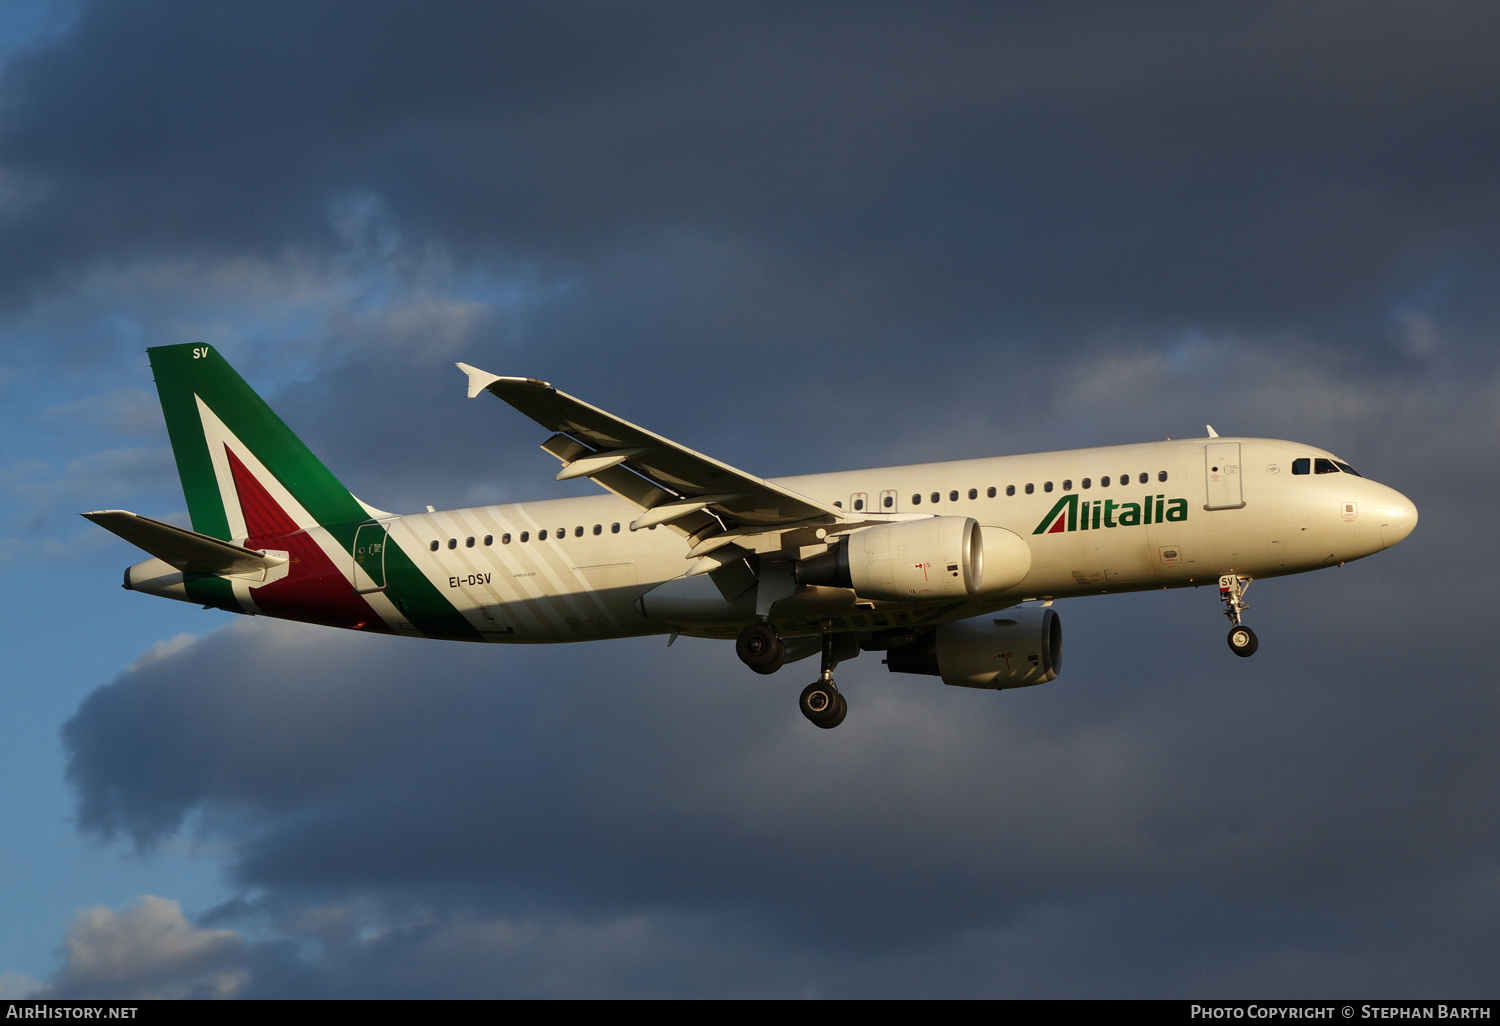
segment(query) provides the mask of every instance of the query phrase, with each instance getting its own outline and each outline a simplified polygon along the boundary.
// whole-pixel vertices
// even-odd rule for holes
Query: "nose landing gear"
[[[1254,632],[1241,622],[1241,614],[1249,607],[1242,599],[1254,579],[1233,574],[1227,574],[1220,577],[1220,597],[1226,607],[1223,611],[1233,625],[1227,639],[1228,646],[1237,656],[1248,657],[1254,654],[1258,648],[1258,640]]]

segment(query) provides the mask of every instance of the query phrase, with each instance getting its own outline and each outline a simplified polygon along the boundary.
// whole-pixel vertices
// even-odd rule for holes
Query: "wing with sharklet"
[[[621,419],[538,380],[495,375],[463,363],[456,364],[469,378],[468,394],[471,399],[486,390],[554,433],[541,447],[563,462],[557,480],[586,477],[641,508],[643,514],[630,525],[632,530],[663,524],[694,540],[691,555],[701,555],[763,531],[841,523],[845,512],[737,469]]]

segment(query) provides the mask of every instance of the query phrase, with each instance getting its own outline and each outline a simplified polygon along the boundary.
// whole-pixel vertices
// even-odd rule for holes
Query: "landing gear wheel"
[[[770,623],[760,622],[746,627],[737,638],[736,649],[738,657],[753,670],[762,674],[771,674],[779,670],[785,660],[785,646]]]
[[[820,728],[830,729],[840,724],[847,714],[847,702],[831,681],[819,680],[807,686],[800,695],[799,707],[806,718]]]
[[[839,692],[838,697],[838,710],[835,716],[830,720],[824,724],[819,724],[827,729],[831,729],[841,724],[844,720],[847,714],[847,702],[843,695]]]
[[[1258,640],[1255,634],[1249,627],[1242,625],[1235,625],[1229,633],[1227,640],[1229,646],[1236,655],[1243,657],[1248,657],[1254,654],[1258,648]]]

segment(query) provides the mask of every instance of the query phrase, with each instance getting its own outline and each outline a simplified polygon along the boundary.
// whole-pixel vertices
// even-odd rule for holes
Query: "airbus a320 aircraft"
[[[738,656],[751,670],[770,675],[792,660],[821,655],[821,675],[801,692],[800,711],[820,728],[842,723],[848,707],[833,678],[834,666],[865,651],[883,652],[889,671],[933,675],[950,685],[1003,690],[1052,681],[1061,666],[1061,631],[1054,598],[1218,583],[1233,653],[1249,657],[1259,642],[1241,618],[1250,581],[1330,566],[1377,552],[1406,538],[1418,521],[1414,503],[1323,450],[1296,442],[1216,436],[1161,442],[832,473],[766,480],[730,467],[532,379],[498,376],[461,363],[471,398],[488,391],[552,432],[540,447],[562,463],[557,480],[588,477],[610,494],[402,515],[386,513],[354,498],[210,345],[174,345],[148,351],[194,531],[115,509],[82,514],[151,555],[125,571],[124,588],[237,612],[413,637],[512,643],[556,642],[660,634],[735,639]]]

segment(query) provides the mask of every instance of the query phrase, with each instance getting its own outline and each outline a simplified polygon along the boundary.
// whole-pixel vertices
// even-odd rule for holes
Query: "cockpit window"
[[[1315,459],[1314,472],[1317,474],[1339,473],[1339,469],[1332,460],[1321,458]]]
[[[1310,473],[1311,465],[1311,459],[1306,457],[1295,459],[1292,464],[1292,473],[1295,475],[1306,475]]]
[[[1361,477],[1362,476],[1351,466],[1341,461],[1334,460],[1335,465],[1342,471],[1357,477]]]

